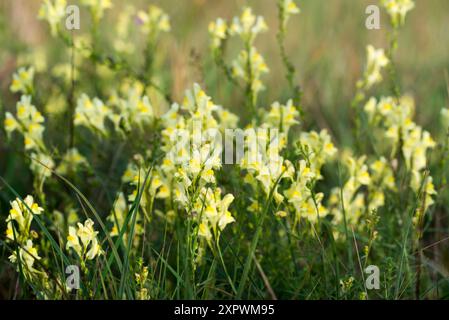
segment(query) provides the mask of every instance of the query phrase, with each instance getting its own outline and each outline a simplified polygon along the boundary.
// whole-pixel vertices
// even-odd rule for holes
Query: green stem
[[[271,189],[264,208],[265,208],[260,217],[258,223],[257,228],[251,243],[249,253],[246,260],[242,276],[237,292],[236,299],[241,299],[249,274],[250,269],[252,264],[253,258],[263,227],[264,222],[266,218],[270,205],[273,195],[275,189],[283,175],[285,171],[283,171],[278,178]]]

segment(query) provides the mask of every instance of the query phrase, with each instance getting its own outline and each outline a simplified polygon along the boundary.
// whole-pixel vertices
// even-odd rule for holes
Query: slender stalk
[[[284,26],[285,23],[284,18],[284,14],[285,6],[281,2],[283,0],[279,0],[277,5],[278,9],[278,18],[279,22],[278,27],[278,31],[276,36],[278,45],[280,52],[281,57],[284,67],[286,71],[285,77],[288,83],[291,93],[292,91],[294,104],[298,109],[298,110],[302,116],[303,112],[301,104],[302,96],[302,91],[300,86],[294,84],[294,81],[296,70],[293,64],[290,60],[286,52],[285,45],[286,29]]]
[[[74,99],[75,89],[75,49],[73,31],[72,29],[71,36],[71,86],[69,91],[67,101],[68,99],[69,111],[69,133],[68,150],[74,147],[75,126],[74,122],[75,116],[75,103]]]
[[[249,274],[250,269],[252,265],[253,258],[263,227],[263,225],[269,210],[274,191],[282,176],[285,172],[282,172],[276,181],[270,192],[265,204],[264,209],[258,221],[256,231],[252,240],[250,247],[249,253],[247,257],[242,276],[239,285],[236,298],[241,299]]]

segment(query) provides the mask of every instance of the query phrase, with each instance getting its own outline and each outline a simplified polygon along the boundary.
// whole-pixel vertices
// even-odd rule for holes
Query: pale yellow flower
[[[198,234],[200,237],[204,237],[207,241],[211,240],[212,236],[212,234],[209,228],[206,223],[201,223],[199,226]]]
[[[360,87],[363,83],[364,88],[367,89],[371,88],[375,84],[381,82],[383,78],[381,73],[382,69],[388,65],[389,61],[383,49],[375,49],[372,45],[368,45],[366,51],[367,49],[367,64],[366,69],[364,75],[364,81],[358,84]]]
[[[285,31],[286,26],[291,15],[298,14],[300,13],[300,9],[297,7],[296,3],[292,0],[283,0],[279,2],[279,4],[281,8],[281,12],[282,16],[281,15],[282,23],[282,27]]]
[[[259,92],[265,89],[263,84],[260,79],[262,75],[269,72],[268,67],[263,57],[257,50],[255,47],[251,47],[249,53],[246,50],[242,50],[236,59],[232,62],[232,73],[234,77],[243,79],[246,82],[250,84],[253,92],[257,94]]]
[[[6,235],[8,239],[12,240],[16,239],[20,243],[24,243],[28,239],[31,223],[33,219],[33,215],[39,215],[45,210],[36,203],[31,195],[27,195],[23,201],[18,198],[11,202],[11,208],[9,212],[9,215],[6,221],[7,225]],[[16,221],[18,228],[16,228],[12,221]]]
[[[31,104],[31,96],[23,95],[17,103],[15,117],[7,111],[5,119],[5,128],[8,134],[8,135],[17,130],[23,135],[25,148],[27,150],[38,150],[44,148],[43,135],[45,128],[42,124],[45,120],[41,113],[37,110],[35,106]]]
[[[20,261],[22,270],[24,271],[26,276],[35,273],[39,273],[34,267],[34,262],[41,259],[36,248],[33,244],[32,240],[27,240],[23,248],[22,247],[18,249],[19,253]],[[12,255],[8,259],[13,263],[18,264],[19,262],[17,258],[17,254],[15,250]],[[17,266],[17,270],[19,270],[19,266]]]
[[[67,151],[62,160],[56,169],[57,173],[61,175],[66,175],[70,170],[74,172],[75,171],[82,166],[88,166],[88,163],[86,158],[82,155],[79,152],[76,148],[72,148]]]
[[[142,32],[146,34],[149,34],[153,36],[158,36],[162,32],[169,32],[171,28],[170,25],[170,20],[168,15],[160,8],[151,4],[147,12],[141,10],[137,14],[138,19],[141,24]]]
[[[258,33],[264,32],[268,30],[268,28],[263,17],[259,16],[256,17],[253,13],[251,8],[245,6],[240,17],[234,17],[233,22],[230,27],[230,31],[232,35],[236,34],[240,36],[244,41],[252,42]]]
[[[81,259],[85,259],[92,260],[102,254],[103,252],[98,242],[97,236],[98,232],[93,229],[94,222],[90,219],[87,219],[84,224],[77,222],[77,228],[70,226],[69,229],[69,234],[67,237],[66,249],[73,248],[78,255]]]
[[[50,156],[43,153],[32,153],[31,155],[32,161],[30,165],[30,169],[31,169],[37,178],[41,179],[50,177],[55,166],[55,164],[53,160]]]
[[[271,125],[276,128],[282,129],[284,132],[288,133],[290,127],[294,125],[299,123],[298,116],[299,118],[299,113],[293,104],[293,100],[289,99],[286,105],[282,105],[278,102],[274,102],[271,106],[270,111],[266,115],[264,120]]]
[[[34,69],[35,68],[31,67],[27,69],[23,68],[19,68],[17,72],[13,74],[13,80],[11,84],[10,89],[12,92],[19,92],[25,94],[29,94],[32,92],[33,88]]]
[[[44,0],[44,1],[40,8],[38,15],[39,19],[45,20],[49,23],[51,31],[52,36],[56,36],[62,20],[66,15],[66,8],[67,4],[66,0],[53,0],[55,1],[48,0]]]
[[[69,234],[67,237],[67,242],[66,247],[67,249],[72,248],[74,249],[76,253],[80,256],[82,256],[82,248],[78,238],[76,228],[72,226],[69,226]]]
[[[5,129],[8,134],[10,134],[14,131],[19,128],[19,124],[14,117],[10,112],[6,112],[5,116],[4,125]]]
[[[112,1],[110,0],[81,0],[81,3],[86,6],[90,8],[94,15],[94,18],[98,20],[102,18],[104,14],[104,11],[111,8],[112,6]]]
[[[75,110],[75,117],[74,121],[75,125],[81,125],[86,127],[90,129],[96,133],[107,135],[107,132],[105,124],[107,119],[112,119],[112,112],[110,108],[103,103],[104,102],[97,98],[94,98],[92,101],[86,94],[82,94],[80,98],[78,99],[77,106]]]
[[[225,40],[227,36],[227,32],[228,28],[226,21],[220,18],[219,18],[215,21],[213,21],[209,23],[208,29],[211,39],[211,45],[212,49],[219,48],[221,45],[223,40]]]
[[[406,14],[416,6],[413,0],[382,0],[382,3],[391,18],[392,24],[396,27],[404,24],[405,20]]]

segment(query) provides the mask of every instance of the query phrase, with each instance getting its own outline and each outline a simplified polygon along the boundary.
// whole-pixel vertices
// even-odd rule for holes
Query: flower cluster
[[[366,50],[367,52],[367,63],[366,68],[364,74],[363,80],[358,81],[357,86],[359,88],[368,89],[372,87],[373,85],[378,83],[382,81],[382,77],[381,70],[389,64],[389,61],[383,49],[375,49],[372,45],[368,45]]]
[[[361,226],[360,219],[363,215],[371,212],[384,204],[383,185],[371,185],[373,181],[367,162],[367,157],[363,156],[356,158],[347,152],[343,154],[344,163],[347,169],[349,178],[341,188],[337,187],[332,190],[329,202],[334,219],[337,224],[341,224],[346,217],[346,223],[351,226]],[[391,177],[390,172],[385,169],[384,163],[380,160],[382,162],[373,164],[374,170],[380,170],[380,172],[376,172],[376,179],[381,181],[388,180],[386,176]],[[368,195],[363,191],[363,187],[369,187],[370,187]]]
[[[146,287],[148,280],[149,271],[147,266],[144,266],[142,261],[138,262],[140,268],[139,272],[134,274],[136,283],[138,285],[139,289],[137,292],[137,300],[146,300],[150,299],[150,296],[147,288]]]
[[[217,187],[214,191],[212,188],[204,188],[200,191],[200,195],[194,206],[194,211],[198,213],[199,219],[198,235],[205,238],[208,242],[213,239],[219,239],[220,232],[230,223],[235,221],[231,213],[228,209],[234,198],[233,194],[228,194],[222,198],[221,189]]]
[[[299,122],[297,118],[299,114],[291,99],[286,105],[282,105],[278,102],[273,103],[269,112],[264,116],[262,127],[256,130],[250,127],[245,132],[245,153],[240,162],[240,168],[246,171],[245,182],[249,183],[257,192],[259,183],[266,197],[272,194],[277,203],[281,203],[284,198],[278,191],[280,181],[285,178],[292,179],[294,172],[294,167],[290,161],[282,157],[281,152],[286,146],[289,128]],[[253,203],[249,208],[250,211],[257,211],[260,207],[257,199],[253,199]]]
[[[289,99],[286,105],[282,105],[277,101],[272,104],[270,110],[265,118],[265,122],[274,128],[279,128],[280,132],[284,132],[288,133],[290,128],[294,125],[299,124],[298,117],[299,117],[299,113],[293,104],[293,100]]]
[[[281,138],[281,135],[277,134],[277,130],[265,130],[265,129],[254,131],[254,129],[246,129],[246,151],[240,163],[240,167],[247,172],[244,180],[251,185],[256,192],[260,183],[260,185],[266,198],[272,194],[277,203],[282,202],[284,198],[278,191],[279,183],[281,179],[287,178],[291,179],[293,175],[294,171],[293,165],[289,160],[285,159],[280,155],[280,151],[285,147],[284,139]]]
[[[232,71],[234,77],[243,79],[250,88],[253,96],[253,104],[255,103],[258,92],[264,89],[264,87],[260,79],[263,74],[268,72],[269,70],[262,56],[253,45],[253,43],[257,35],[268,30],[268,28],[263,17],[254,15],[251,8],[245,7],[240,17],[234,17],[230,30],[230,35],[238,35],[242,39],[245,46],[245,49],[241,51],[236,59],[232,62]]]
[[[6,235],[8,239],[15,240],[19,243],[25,243],[30,237],[30,231],[31,223],[33,219],[33,215],[39,215],[43,212],[43,208],[39,207],[39,206],[34,200],[32,196],[28,196],[22,201],[21,199],[17,199],[11,202],[11,209],[9,213],[9,217],[7,220],[7,226]],[[13,220],[17,224],[17,228],[13,223]]]
[[[25,150],[44,150],[43,135],[45,128],[43,124],[45,120],[41,113],[37,110],[35,106],[31,104],[31,96],[23,95],[17,104],[16,109],[16,116],[12,115],[10,112],[6,112],[4,124],[7,133],[10,134],[15,131],[18,131],[24,138]]]
[[[32,240],[27,240],[25,244],[18,249],[19,254],[17,256],[17,252],[13,252],[9,259],[12,263],[17,264],[17,272],[21,269],[25,276],[28,280],[32,280],[34,276],[40,276],[46,278],[45,272],[37,270],[34,266],[35,260],[41,260],[41,258],[38,254],[37,248],[33,244]]]
[[[390,16],[392,25],[396,27],[403,25],[405,21],[406,14],[415,7],[413,0],[382,0],[382,3],[385,8]]]
[[[314,193],[313,187],[315,183],[320,177],[316,175],[307,164],[306,160],[300,160],[298,164],[298,168],[295,173],[295,179],[289,188],[284,193],[289,202],[294,208],[296,216],[296,220],[303,218],[308,220],[314,224],[320,217],[327,215],[327,209],[322,204],[324,193]]]
[[[230,73],[233,78],[243,80],[247,86],[251,104],[255,105],[257,99],[257,95],[264,87],[261,80],[261,76],[269,71],[268,67],[263,57],[253,45],[255,39],[258,34],[268,30],[265,20],[262,16],[255,16],[251,8],[245,6],[240,17],[234,17],[230,25],[222,18],[217,19],[216,21],[209,24],[209,33],[211,37],[211,47],[216,57],[222,58],[222,43],[230,36],[239,36],[243,43],[244,47],[233,61]]]
[[[425,131],[412,120],[415,108],[413,99],[408,96],[403,96],[398,100],[391,97],[382,97],[378,102],[375,98],[371,98],[366,104],[364,109],[368,116],[370,123],[373,127],[380,127],[384,133],[384,137],[390,141],[393,149],[400,148],[406,162],[407,168],[414,172],[418,172],[426,167],[426,151],[436,146],[435,142],[432,138],[429,132]]]
[[[71,148],[65,153],[56,169],[56,172],[61,175],[65,175],[71,172],[77,172],[80,168],[89,166],[87,159],[82,155],[79,153],[78,149],[74,148]]]
[[[92,13],[93,17],[96,21],[100,20],[103,16],[104,15],[104,11],[111,8],[112,6],[112,1],[110,0],[81,0],[81,3],[88,8]]]
[[[143,33],[151,35],[151,37],[156,37],[162,32],[166,32],[170,31],[170,22],[169,17],[163,10],[156,6],[153,5],[149,7],[147,12],[140,10],[137,14],[137,18],[141,26]]]
[[[75,124],[79,126],[83,126],[95,133],[104,136],[108,136],[108,129],[106,125],[108,121],[113,124],[115,129],[126,134],[134,128],[138,128],[142,130],[154,120],[154,112],[148,96],[144,94],[144,86],[139,82],[135,82],[130,85],[125,85],[118,91],[113,92],[106,104],[98,98],[90,99],[86,94],[82,94],[78,100],[75,112]]]
[[[40,8],[38,18],[47,21],[50,26],[52,36],[56,36],[59,30],[61,21],[66,15],[66,11],[67,1],[65,0],[44,0],[44,1]]]
[[[228,30],[227,22],[223,19],[219,18],[215,21],[210,22],[208,28],[211,39],[211,48],[214,50],[221,47],[223,41],[226,39]]]
[[[83,261],[86,259],[88,260],[92,260],[96,257],[102,254],[102,250],[97,238],[98,232],[93,229],[94,222],[90,219],[87,219],[84,224],[77,222],[77,228],[69,225],[69,234],[67,238],[66,248],[68,249],[72,248],[77,254],[79,258]]]
[[[279,2],[280,11],[281,29],[282,27],[281,32],[285,32],[286,26],[291,16],[291,15],[298,14],[300,13],[300,9],[297,7],[296,3],[292,0],[282,0],[280,1]]]
[[[11,84],[10,89],[12,92],[19,92],[23,94],[31,94],[33,90],[33,83],[34,73],[35,69],[33,67],[29,67],[28,69],[21,67],[23,68],[19,68],[17,72],[13,74],[13,80]]]
[[[160,164],[147,178],[147,172],[142,165],[143,157],[137,154],[134,159],[140,159],[139,164],[130,163],[122,178],[123,182],[128,183],[134,186],[132,194],[128,197],[128,201],[135,201],[139,190],[143,190],[140,201],[143,210],[155,200],[167,200],[167,203],[176,203],[175,212],[185,208],[187,212],[194,220],[198,221],[199,229],[198,235],[210,241],[212,234],[218,239],[221,229],[234,220],[227,209],[233,198],[229,193],[221,201],[221,189],[210,186],[216,183],[215,171],[221,168],[221,149],[219,143],[216,139],[223,129],[236,125],[238,119],[234,114],[213,103],[199,85],[195,84],[192,90],[188,90],[181,105],[175,103],[161,118],[163,127],[161,148],[165,155]],[[109,218],[116,223],[111,234],[116,235],[124,220],[123,208],[127,206],[124,195],[120,195],[116,203],[116,207],[121,207]],[[166,215],[167,220],[171,219],[171,209]]]
[[[255,16],[252,11],[251,7],[244,7],[242,13],[240,17],[234,17],[232,23],[230,27],[230,31],[231,35],[239,35],[246,44],[252,44],[258,34],[269,30],[264,19],[262,16]]]
[[[304,218],[313,223],[317,221],[319,217],[323,217],[329,212],[322,203],[324,197],[323,193],[315,191],[316,182],[322,179],[321,168],[325,163],[333,159],[337,151],[333,144],[329,135],[325,129],[318,133],[314,131],[302,133],[299,140],[297,142],[300,155],[302,159],[298,163],[293,182],[290,187],[285,191],[285,195],[288,201],[294,208],[296,215],[296,219]]]
[[[218,114],[221,114],[222,107],[214,104],[209,96],[201,89],[199,85],[195,84],[193,90],[187,91],[182,105],[174,104],[168,112],[162,117],[164,128],[162,132],[163,144],[162,148],[166,153],[162,163],[160,172],[161,180],[169,182],[174,189],[175,200],[182,204],[186,204],[188,199],[187,195],[189,187],[193,186],[198,190],[207,183],[215,183],[214,171],[221,167],[220,149],[216,139],[220,127]],[[187,116],[183,116],[180,112],[186,112]]]
[[[9,139],[22,138],[34,182],[30,186],[42,207],[30,196],[13,200],[6,218],[5,248],[10,248],[9,260],[30,286],[20,286],[21,291],[46,298],[45,290],[53,297],[95,298],[99,297],[148,299],[174,297],[251,297],[265,287],[270,295],[284,297],[294,289],[296,297],[314,297],[320,292],[329,292],[329,296],[349,298],[354,295],[367,300],[369,294],[359,294],[361,277],[345,267],[355,252],[361,266],[371,264],[371,260],[398,256],[392,245],[374,241],[380,238],[406,234],[415,227],[417,232],[400,252],[399,258],[415,255],[420,239],[429,232],[426,213],[433,204],[438,212],[443,208],[446,158],[441,159],[437,171],[427,154],[438,146],[429,132],[414,122],[416,108],[413,98],[401,94],[396,82],[394,56],[395,34],[391,34],[389,51],[367,46],[367,64],[357,84],[352,107],[357,112],[354,124],[356,135],[348,138],[332,124],[322,130],[312,121],[301,118],[303,101],[300,87],[296,84],[294,63],[290,63],[285,46],[287,22],[300,11],[294,0],[277,0],[279,21],[277,39],[291,96],[258,103],[264,88],[263,77],[269,70],[264,58],[255,47],[255,39],[268,29],[265,19],[246,6],[240,15],[229,20],[218,18],[209,24],[208,29],[214,61],[227,78],[229,87],[242,93],[230,99],[238,109],[245,102],[242,119],[208,95],[209,75],[187,90],[182,100],[174,103],[179,93],[156,66],[162,59],[157,45],[163,34],[170,31],[170,18],[161,8],[154,6],[142,11],[128,4],[117,14],[116,36],[110,44],[115,51],[103,51],[99,24],[113,0],[79,0],[90,11],[92,25],[72,39],[61,27],[67,0],[44,0],[38,16],[49,23],[52,35],[59,37],[73,54],[71,63],[44,61],[38,66],[28,57],[17,58],[19,69],[13,74],[10,90],[20,95],[15,110],[5,113],[4,127]],[[68,293],[56,269],[74,262],[82,267],[84,288]],[[410,0],[382,0],[396,33],[415,3]],[[368,98],[368,92],[383,81],[386,68],[393,93]],[[311,270],[331,270],[328,254],[337,274],[321,281],[322,274]],[[445,131],[449,130],[449,109],[442,109],[441,116]],[[50,74],[55,83],[34,83],[35,70],[41,79]],[[224,50],[235,44],[236,55],[228,62]],[[341,244],[343,237],[349,244],[349,231],[353,231],[354,247]],[[86,215],[84,222],[78,215],[82,209]],[[41,236],[34,229],[34,223],[43,231]],[[65,191],[74,188],[76,198]],[[140,44],[133,36],[145,39]],[[352,138],[360,140],[351,146]],[[448,153],[445,140],[443,153]],[[95,264],[98,269],[86,268]]]
[[[111,119],[113,114],[111,109],[104,104],[100,99],[96,98],[95,97],[92,101],[86,94],[82,94],[78,100],[75,112],[75,119],[74,121],[75,125],[81,126],[82,125],[99,134],[107,135],[106,125],[106,119]]]
[[[118,52],[124,54],[130,54],[134,53],[136,48],[136,44],[132,41],[129,40],[132,35],[133,29],[133,19],[136,14],[134,6],[126,6],[124,10],[123,10],[118,14],[116,28],[116,36],[113,41],[114,49]]]
[[[245,83],[249,84],[252,91],[255,95],[264,89],[263,83],[260,79],[263,74],[268,72],[269,70],[264,60],[263,56],[259,53],[255,47],[251,47],[249,51],[243,50],[240,52],[236,60],[233,61],[232,68],[233,76],[239,78],[243,79]]]
[[[116,125],[116,129],[123,130],[128,133],[131,129],[136,127],[142,130],[154,120],[154,110],[149,98],[145,93],[145,89],[143,84],[139,82],[134,82],[130,84],[123,85],[119,92],[114,92],[109,99],[108,103],[115,112],[111,119]]]
[[[33,238],[31,228],[30,230],[34,215],[38,215],[42,214],[43,210],[34,200],[32,196],[28,196],[23,200],[18,198],[11,202],[11,209],[8,217],[6,221],[7,225],[6,235],[7,239],[15,241],[19,247],[9,258],[11,262],[17,264],[17,270],[22,269],[26,277],[30,278],[34,276],[45,276],[45,273],[37,270],[34,266],[34,262],[41,259],[36,248],[33,243]],[[19,254],[19,259],[17,255],[17,250]]]
[[[227,209],[233,198],[229,193],[221,200],[221,189],[209,186],[216,183],[215,171],[221,169],[221,154],[220,141],[215,140],[220,130],[220,119],[231,119],[236,117],[228,111],[224,111],[222,107],[213,103],[210,97],[206,95],[199,85],[195,84],[193,90],[187,91],[182,106],[174,104],[163,118],[165,128],[162,133],[164,140],[163,149],[167,152],[163,160],[160,173],[161,180],[171,184],[160,185],[159,196],[163,197],[160,192],[165,187],[164,194],[168,195],[171,185],[173,198],[180,205],[189,208],[189,213],[199,224],[199,230],[198,235],[209,240],[213,234],[217,240],[222,229],[234,220]],[[183,110],[187,112],[187,116],[183,116],[177,112]]]

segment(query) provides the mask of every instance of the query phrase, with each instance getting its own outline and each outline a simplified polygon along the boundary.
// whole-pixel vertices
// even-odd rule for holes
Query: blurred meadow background
[[[297,0],[302,13],[290,19],[285,45],[287,53],[296,69],[295,82],[302,88],[304,116],[301,120],[301,128],[305,130],[327,128],[338,148],[351,147],[355,143],[351,129],[354,114],[349,107],[355,92],[355,83],[361,76],[366,58],[366,45],[372,44],[377,48],[388,47],[387,32],[388,16],[381,10],[381,30],[368,30],[365,26],[365,8],[377,1],[365,0]],[[114,7],[108,11],[99,31],[100,36],[96,45],[106,52],[113,47],[119,13],[126,9],[129,2],[138,9],[145,9],[151,3],[159,6],[170,16],[171,32],[160,38],[155,64],[158,74],[157,82],[164,91],[170,93],[171,100],[181,102],[186,88],[190,88],[194,82],[201,84],[216,103],[227,108],[241,117],[240,126],[248,122],[244,93],[235,89],[214,62],[209,50],[208,24],[219,16],[228,19],[240,14],[242,6],[249,5],[254,9],[254,13],[265,17],[269,31],[257,37],[256,44],[271,71],[262,79],[266,87],[259,99],[259,108],[267,108],[274,100],[285,101],[291,96],[276,40],[278,22],[276,1],[266,0],[132,0],[128,1],[114,1]],[[35,80],[44,109],[48,112],[46,135],[54,136],[62,144],[68,133],[68,126],[52,125],[52,117],[64,120],[68,105],[64,99],[47,101],[51,93],[45,91],[46,82],[53,81],[59,84],[61,92],[67,88],[67,65],[70,61],[70,52],[60,40],[51,37],[48,26],[37,18],[41,0],[0,0],[0,119],[3,124],[3,114],[14,109],[19,96],[9,91],[12,75],[19,66],[33,63],[36,67],[37,75]],[[407,17],[407,22],[399,34],[399,46],[396,58],[398,79],[403,92],[411,94],[416,100],[416,121],[438,139],[446,134],[440,124],[440,109],[449,105],[448,91],[449,49],[449,0],[416,0],[416,7]],[[104,148],[109,150],[108,155],[96,154],[93,146],[89,158],[98,176],[89,175],[86,183],[90,187],[82,190],[100,212],[109,212],[128,160],[115,153],[117,146],[112,142]],[[33,193],[32,174],[26,170],[24,153],[12,143],[7,145],[4,131],[0,129],[0,174],[21,195]],[[105,98],[109,95],[108,81],[101,81],[96,88],[82,82],[82,76],[76,84],[75,96],[82,92]],[[12,196],[0,185],[0,230],[4,230],[4,222]],[[168,109],[169,104],[155,92],[153,104],[160,115]],[[81,36],[89,27],[89,21],[81,11],[81,30],[74,32],[74,37]],[[0,289],[9,283],[8,269],[0,269]],[[127,36],[136,45],[136,52],[142,49],[139,34],[135,32]],[[104,68],[98,71],[104,79],[114,80],[114,74]],[[138,65],[142,57],[137,54],[132,59]],[[238,51],[231,48],[227,55],[234,57]],[[52,70],[52,74],[39,74],[39,70]],[[89,67],[76,71],[90,73]]]

